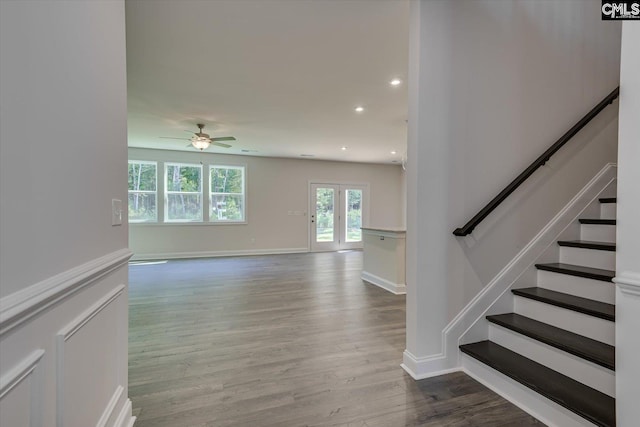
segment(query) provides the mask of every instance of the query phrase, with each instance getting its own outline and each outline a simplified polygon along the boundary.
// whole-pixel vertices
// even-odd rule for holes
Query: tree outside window
[[[210,170],[210,221],[215,222],[241,222],[245,220],[245,188],[244,167],[211,165]]]
[[[130,222],[157,222],[157,165],[155,162],[141,161],[128,161],[128,217]]]
[[[192,221],[202,221],[202,165],[180,164],[175,164],[167,163],[165,166],[165,176],[166,180],[165,191],[165,221],[169,222]]]

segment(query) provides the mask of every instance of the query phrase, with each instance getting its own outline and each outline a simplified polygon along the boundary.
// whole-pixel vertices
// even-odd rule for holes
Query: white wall
[[[307,251],[309,216],[289,216],[288,211],[309,212],[308,186],[310,181],[323,182],[369,183],[370,207],[369,225],[385,227],[396,227],[404,225],[402,202],[401,167],[393,165],[380,165],[298,159],[271,158],[204,153],[138,149],[130,148],[129,159],[136,160],[174,161],[197,163],[217,162],[225,164],[246,166],[247,191],[247,224],[230,225],[192,224],[171,225],[167,224],[130,224],[130,247],[137,258],[177,257],[182,256],[206,256],[249,253]]]
[[[0,2],[0,200],[0,425],[17,426],[63,425],[69,427],[94,425],[121,426],[131,422],[131,408],[127,396],[127,257],[127,225],[111,226],[111,198],[126,200],[126,82],[124,1],[106,1]]]
[[[600,21],[600,2],[595,0],[551,2],[490,0],[426,1],[413,1],[410,48],[407,261],[407,359],[415,365],[420,360],[435,369],[452,367],[454,355],[443,355],[442,330],[461,310],[605,164],[616,160],[616,105],[608,108],[479,226],[469,238],[456,238],[451,234],[454,229],[463,225],[527,166],[594,106],[618,85],[620,24]]]
[[[630,22],[623,23],[620,84],[621,90],[620,101],[617,222],[616,309],[616,393],[617,426],[624,427],[637,425],[640,412],[637,401],[640,394],[640,367],[637,362],[640,352],[640,340],[638,340],[638,325],[640,325],[640,221],[640,152],[640,131],[638,124],[640,113],[640,27],[637,22]]]

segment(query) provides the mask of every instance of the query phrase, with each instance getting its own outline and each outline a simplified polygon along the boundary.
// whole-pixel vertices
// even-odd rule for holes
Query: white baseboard
[[[137,261],[159,260],[170,259],[210,258],[217,257],[245,256],[268,255],[288,254],[297,253],[305,253],[309,252],[309,248],[303,247],[305,248],[279,248],[263,249],[241,250],[217,251],[176,252],[154,253],[137,253],[132,256],[131,261]]]
[[[460,371],[461,367],[449,367],[446,359],[444,355],[440,354],[424,357],[417,357],[407,350],[403,351],[403,362],[401,366],[414,380],[419,380],[455,372]]]
[[[113,415],[116,407],[121,398],[124,391],[124,386],[123,388],[120,384],[116,389],[111,398],[101,417],[97,422],[96,427],[104,427],[107,425],[108,421]]]
[[[137,417],[132,416],[132,403],[130,399],[127,399],[120,412],[113,426],[114,427],[133,427]]]
[[[406,294],[406,285],[403,283],[395,283],[383,278],[365,271],[363,271],[361,275],[361,279],[367,282],[377,286],[397,295],[401,295]]]
[[[579,216],[617,176],[617,166],[609,162],[521,251],[465,306],[442,331],[442,355],[435,359],[431,357],[421,358],[415,357],[410,362],[416,365],[414,369],[407,363],[406,353],[404,359],[407,366],[420,378],[425,378],[460,366],[458,346],[465,335],[478,321],[482,321],[492,307],[505,293],[509,292],[514,283],[526,272],[551,245],[555,243],[559,235],[576,220]]]

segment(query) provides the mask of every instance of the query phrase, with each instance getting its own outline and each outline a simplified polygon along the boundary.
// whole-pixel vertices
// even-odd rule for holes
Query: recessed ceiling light
[[[395,78],[396,79],[392,79],[389,83],[393,86],[397,86],[401,84],[403,82],[399,79]]]
[[[393,151],[389,152],[393,155],[397,154],[397,153],[394,149]]]
[[[360,106],[356,106],[358,107],[355,107],[355,111],[359,113],[364,111],[364,107]]]
[[[348,147],[345,146],[341,147],[342,152],[343,151],[346,151],[348,149],[346,148]]]

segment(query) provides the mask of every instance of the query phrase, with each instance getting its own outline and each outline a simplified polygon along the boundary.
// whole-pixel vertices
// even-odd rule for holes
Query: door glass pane
[[[330,188],[316,188],[316,242],[334,242],[334,189]]]
[[[345,217],[347,218],[346,223],[346,242],[360,242],[362,238],[361,228],[362,224],[362,190],[348,189],[345,191],[346,201],[346,208]]]

